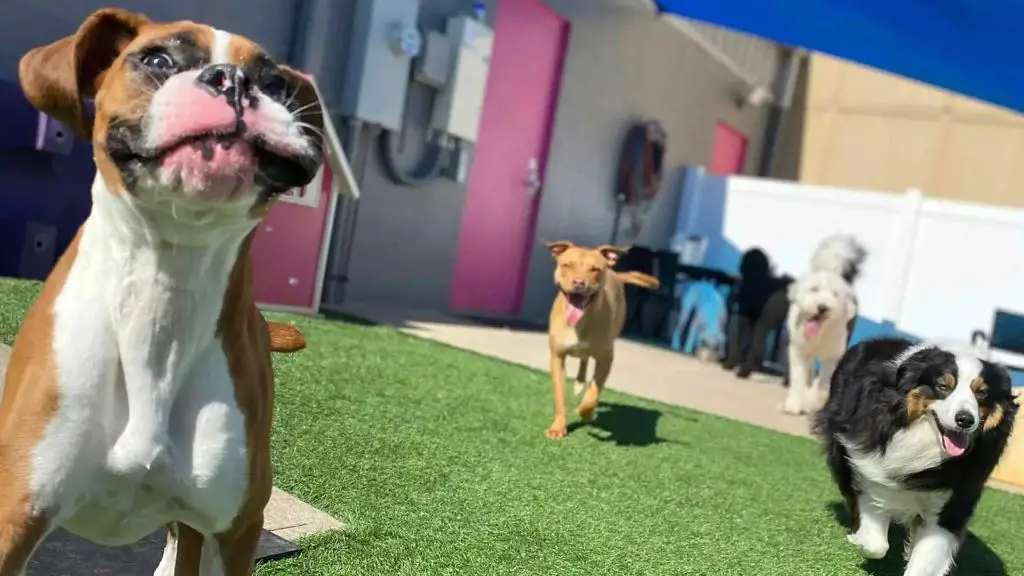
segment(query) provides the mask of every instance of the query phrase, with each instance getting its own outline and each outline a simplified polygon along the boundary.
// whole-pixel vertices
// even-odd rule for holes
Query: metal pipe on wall
[[[807,55],[806,49],[790,49],[785,58],[784,65],[780,67],[776,76],[774,89],[775,97],[770,109],[766,120],[765,129],[758,172],[758,176],[767,177],[771,175],[772,164],[784,124],[785,117],[792,105],[801,68]]]

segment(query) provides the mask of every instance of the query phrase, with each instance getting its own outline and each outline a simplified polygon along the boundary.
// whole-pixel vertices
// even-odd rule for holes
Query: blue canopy
[[[769,38],[780,43],[826,53],[888,71],[1019,111],[1024,111],[1024,0],[655,0],[661,11],[708,22]]]

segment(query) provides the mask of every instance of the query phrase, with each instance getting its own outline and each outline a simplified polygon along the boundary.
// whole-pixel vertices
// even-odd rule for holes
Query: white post
[[[701,166],[694,166],[687,169],[684,178],[683,197],[680,203],[680,211],[685,210],[683,230],[679,231],[683,237],[683,241],[687,235],[693,234],[695,229],[698,225],[698,216],[700,205],[704,191],[705,168]]]
[[[891,320],[897,326],[901,324],[901,319],[903,304],[905,300],[909,276],[914,256],[914,250],[917,240],[917,231],[921,216],[924,197],[921,191],[915,187],[906,191],[904,195],[904,204],[897,232],[897,239],[890,251],[889,286],[887,292],[886,319]]]

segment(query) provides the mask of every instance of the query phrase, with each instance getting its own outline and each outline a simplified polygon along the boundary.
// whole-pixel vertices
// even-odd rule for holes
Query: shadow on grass
[[[372,320],[343,311],[331,310],[326,310],[322,312],[326,319],[336,321],[362,326],[377,326],[380,324]]]
[[[948,576],[1009,576],[1001,559],[988,545],[970,532],[957,556],[956,567]],[[863,568],[869,576],[902,576],[905,568],[903,553],[907,533],[904,527],[898,524],[892,524],[889,533],[890,551],[882,560],[863,560]],[[845,505],[837,501],[826,505],[838,522],[849,529],[851,525],[851,516]]]
[[[589,432],[590,436],[602,442],[612,442],[619,446],[641,447],[671,442],[657,436],[657,424],[662,415],[660,411],[627,404],[601,402],[597,410],[595,420],[591,423],[573,422],[568,429],[569,434],[583,427],[592,428]]]

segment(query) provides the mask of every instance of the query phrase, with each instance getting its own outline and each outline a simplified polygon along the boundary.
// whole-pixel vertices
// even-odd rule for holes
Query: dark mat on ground
[[[106,547],[98,546],[62,530],[58,530],[46,539],[34,556],[28,571],[28,576],[137,576],[152,573],[160,562],[165,544],[165,531],[159,531],[132,545],[119,547]],[[261,534],[257,561],[269,561],[297,554],[302,548],[265,530]]]

